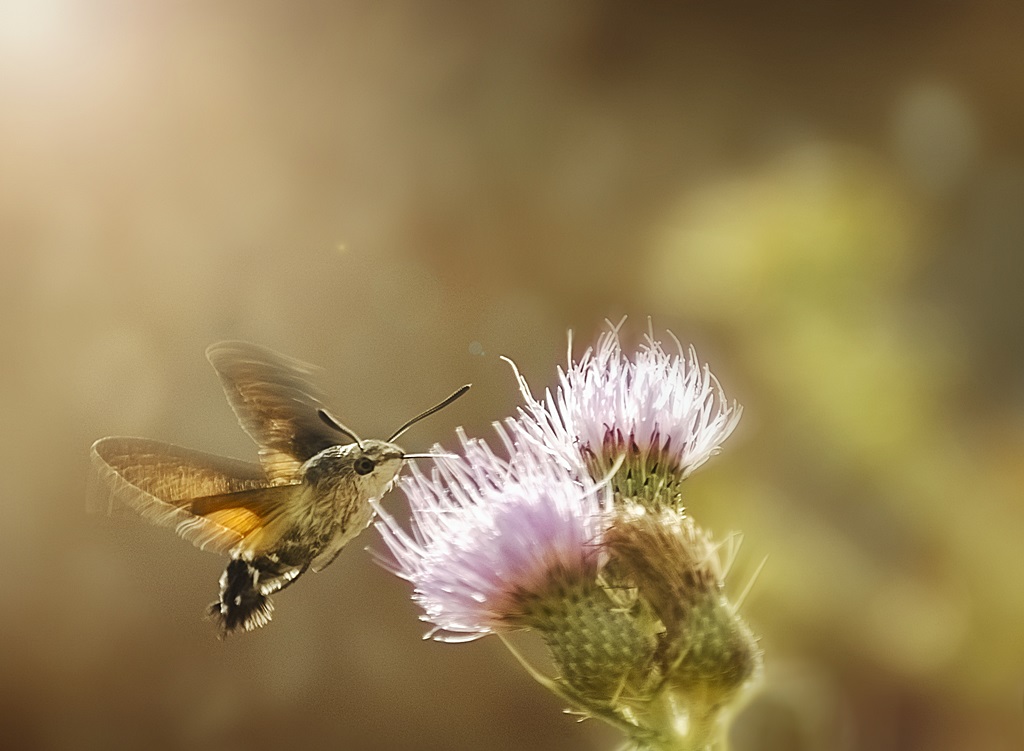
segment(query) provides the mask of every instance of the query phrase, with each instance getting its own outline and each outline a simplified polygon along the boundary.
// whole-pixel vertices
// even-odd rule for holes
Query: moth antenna
[[[328,413],[326,410],[321,408],[317,410],[317,414],[324,423],[336,431],[350,438],[359,446],[360,450],[363,450],[362,441],[355,432],[345,426]]]
[[[433,414],[449,405],[457,399],[464,395],[470,388],[472,384],[466,384],[457,390],[439,403],[406,422],[387,439],[388,444],[393,442],[417,422]]]

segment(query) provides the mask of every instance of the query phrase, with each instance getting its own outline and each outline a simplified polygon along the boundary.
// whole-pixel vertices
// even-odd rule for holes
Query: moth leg
[[[344,548],[345,547],[340,547],[323,563],[317,565],[314,569],[315,573],[323,570],[334,562],[338,557]]]

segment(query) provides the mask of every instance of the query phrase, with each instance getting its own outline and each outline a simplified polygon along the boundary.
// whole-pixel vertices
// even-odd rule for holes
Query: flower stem
[[[644,740],[639,746],[640,751],[727,751],[724,737],[719,728],[719,707],[705,702],[696,701],[681,705],[677,697],[670,692],[663,692],[649,707],[644,717],[645,725],[655,731],[652,737]]]

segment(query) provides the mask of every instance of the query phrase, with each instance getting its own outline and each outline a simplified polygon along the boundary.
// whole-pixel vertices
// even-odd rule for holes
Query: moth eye
[[[360,456],[355,461],[353,467],[356,473],[360,475],[366,475],[373,471],[375,467],[375,462],[367,456]]]

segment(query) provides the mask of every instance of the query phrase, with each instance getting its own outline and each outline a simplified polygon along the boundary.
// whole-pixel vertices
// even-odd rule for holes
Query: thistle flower
[[[532,444],[516,444],[502,425],[496,425],[500,438],[509,450],[510,460],[498,458],[485,442],[458,433],[465,455],[439,457],[429,478],[415,466],[400,486],[409,499],[414,531],[410,534],[380,508],[377,526],[394,559],[388,566],[399,576],[414,584],[413,598],[424,610],[423,619],[433,624],[435,637],[451,641],[474,639],[489,633],[536,625],[545,618],[544,601],[558,598],[596,580],[600,555],[599,542],[607,500],[607,489],[598,489],[592,481],[574,478]]]
[[[520,411],[524,426],[538,443],[558,451],[567,467],[583,465],[593,478],[604,477],[621,457],[626,457],[613,481],[614,490],[623,498],[637,498],[647,503],[679,505],[678,484],[712,456],[737,425],[742,409],[736,402],[728,402],[720,384],[706,365],[701,367],[692,346],[685,351],[676,339],[678,354],[669,354],[650,331],[632,360],[622,352],[617,325],[599,338],[596,348],[588,349],[576,363],[570,358],[566,371],[559,368],[559,384],[554,393],[547,389],[542,401],[534,398],[524,378],[515,371],[526,406]]]
[[[516,371],[526,404],[518,416],[495,426],[509,458],[498,458],[486,443],[457,432],[464,455],[439,455],[429,478],[415,466],[402,485],[413,513],[409,532],[380,508],[377,526],[392,556],[387,566],[411,583],[435,638],[456,642],[517,629],[533,629],[544,640],[558,674],[550,679],[523,662],[535,678],[584,715],[598,717],[624,730],[636,751],[707,751],[721,734],[721,711],[760,668],[762,656],[753,637],[726,596],[719,547],[682,509],[678,485],[716,451],[738,422],[741,407],[728,401],[708,367],[699,365],[693,349],[670,356],[651,335],[632,359],[623,354],[615,326],[578,360],[559,370],[559,387],[537,401]]]

